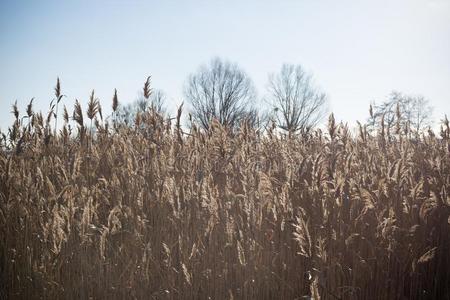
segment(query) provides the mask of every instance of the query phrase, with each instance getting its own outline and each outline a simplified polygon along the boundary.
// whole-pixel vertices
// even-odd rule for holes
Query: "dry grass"
[[[28,110],[29,118],[21,118],[15,107],[16,121],[5,136],[0,154],[0,222],[1,296],[8,298],[81,299],[298,299],[307,296],[324,299],[450,299],[450,197],[450,128],[446,122],[439,138],[432,134],[412,139],[400,130],[393,134],[383,128],[378,134],[369,135],[362,125],[357,137],[351,136],[345,126],[334,124],[334,118],[330,117],[328,134],[317,131],[308,136],[288,138],[269,129],[263,133],[245,126],[233,136],[218,124],[213,124],[208,132],[200,132],[194,126],[187,134],[181,131],[178,118],[176,126],[151,111],[137,117],[135,126],[128,128],[99,119],[100,105],[92,92],[88,115],[91,124],[84,124],[82,108],[77,101],[71,122],[66,109],[61,131],[55,136],[50,125],[52,113],[45,120],[41,114]],[[112,106],[117,110],[117,95]]]

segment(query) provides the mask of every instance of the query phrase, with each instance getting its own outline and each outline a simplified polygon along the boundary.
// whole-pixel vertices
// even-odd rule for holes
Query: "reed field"
[[[22,108],[13,107],[15,122],[2,134],[0,159],[0,298],[5,299],[450,299],[450,127],[447,119],[442,120],[441,132],[412,133],[398,123],[396,127],[361,125],[355,133],[329,116],[327,129],[301,134],[285,134],[268,121],[267,126],[253,127],[243,123],[238,130],[231,131],[214,121],[208,130],[200,130],[194,123],[181,127],[181,119],[188,113],[181,106],[175,118],[163,117],[151,109],[137,116],[134,124],[127,126],[116,122],[117,97],[113,101],[113,113],[107,118],[102,113],[101,106],[93,93],[87,107],[60,100],[57,89],[54,105],[48,114],[34,113],[32,105]]]

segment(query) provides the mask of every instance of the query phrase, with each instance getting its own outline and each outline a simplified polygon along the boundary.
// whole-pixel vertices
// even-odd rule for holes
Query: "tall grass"
[[[316,299],[450,299],[450,131],[448,121],[444,121],[439,138],[432,133],[410,139],[408,131],[383,129],[371,135],[362,124],[358,136],[352,136],[346,126],[336,124],[331,115],[327,133],[318,130],[303,137],[286,137],[270,128],[264,133],[243,124],[239,132],[231,133],[215,122],[208,131],[201,131],[194,125],[185,133],[180,126],[181,106],[175,126],[151,110],[137,116],[135,125],[131,127],[105,121],[99,115],[101,105],[92,92],[87,115],[91,124],[84,124],[82,106],[76,101],[72,121],[64,108],[64,123],[56,136],[51,126],[52,113],[45,118],[28,107],[28,119],[21,118],[18,108],[14,107],[15,122],[3,136],[0,154],[0,226],[1,296],[8,298],[38,299],[300,299],[307,296]],[[117,109],[117,92],[112,106]]]

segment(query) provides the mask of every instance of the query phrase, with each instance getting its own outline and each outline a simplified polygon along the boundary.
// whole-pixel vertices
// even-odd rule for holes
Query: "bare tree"
[[[380,124],[384,115],[384,123],[389,129],[395,126],[399,129],[401,128],[409,130],[415,133],[421,133],[426,127],[431,125],[432,115],[432,108],[429,103],[429,101],[422,96],[416,96],[406,95],[397,91],[392,91],[387,100],[378,105],[374,105],[373,120],[374,125]]]
[[[318,124],[325,116],[327,112],[327,95],[314,85],[311,74],[309,74],[299,65],[284,64],[278,74],[273,74],[269,76],[269,81],[268,88],[269,94],[268,99],[274,111],[275,118],[279,126],[283,129],[290,132],[295,132],[299,130],[308,130]]]
[[[192,111],[192,116],[203,128],[208,129],[211,121],[215,119],[228,128],[234,128],[244,121],[253,119],[255,115],[254,111],[251,107],[251,102],[255,97],[255,90],[251,79],[235,64],[216,58],[207,66],[203,66],[194,74],[190,75],[184,90],[184,94],[191,105]]]

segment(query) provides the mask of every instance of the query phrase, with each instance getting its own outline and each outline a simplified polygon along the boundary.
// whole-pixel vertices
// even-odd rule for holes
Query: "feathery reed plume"
[[[33,114],[32,105],[34,98],[32,98],[27,106],[27,110],[26,111],[28,118],[31,118]]]
[[[180,122],[181,118],[182,110],[184,102],[182,102],[180,106],[179,106],[177,110],[176,122],[177,134],[178,140],[182,145],[183,139],[182,141],[181,128]]]
[[[56,137],[57,126],[58,114],[58,110],[59,102],[62,100],[63,96],[61,93],[60,79],[57,76],[57,83],[54,89],[55,91],[55,96],[56,104],[54,116],[55,116],[55,123],[54,134]]]
[[[69,122],[69,114],[65,105],[64,104],[63,116],[64,122],[67,123]]]
[[[92,120],[99,111],[99,103],[97,98],[95,98],[94,90],[92,90],[88,104],[87,115],[88,118],[92,121]]]
[[[116,112],[119,104],[117,92],[117,88],[116,90],[115,88],[114,93],[112,104],[112,108],[114,113]]]
[[[331,113],[328,120],[328,131],[330,136],[332,140],[335,138],[336,128],[335,121],[333,113]]]
[[[61,96],[61,92],[60,81],[59,77],[57,77],[57,81],[56,85],[54,89],[55,91],[55,95],[56,99],[59,99]]]
[[[13,105],[12,104],[12,109],[11,114],[12,112],[14,116],[17,121],[19,117],[19,113],[17,105],[17,99]]]
[[[151,76],[148,76],[146,82],[144,84],[143,90],[145,99],[147,99],[148,100],[152,92],[152,89],[150,87]]]
[[[394,133],[399,134],[401,133],[401,115],[399,103],[397,103],[396,110],[396,132]]]
[[[73,118],[78,124],[78,125],[82,127],[84,126],[83,119],[83,115],[82,111],[81,106],[78,100],[76,99],[74,107]]]

